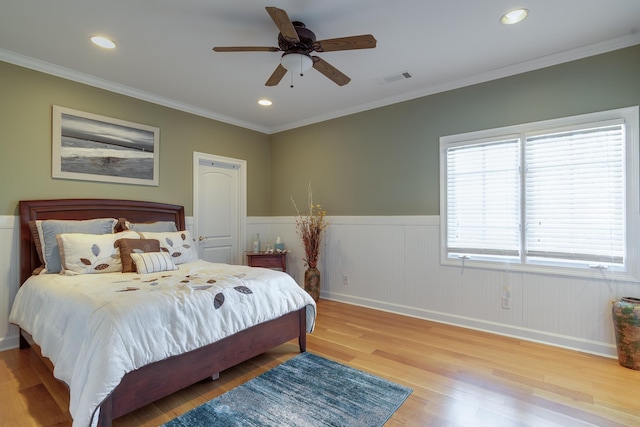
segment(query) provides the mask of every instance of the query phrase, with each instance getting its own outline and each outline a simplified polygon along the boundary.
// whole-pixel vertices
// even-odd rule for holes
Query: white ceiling
[[[0,60],[21,65],[262,132],[271,133],[446,90],[564,62],[640,43],[640,0],[343,0],[274,0],[266,3],[253,0],[3,0],[0,6]],[[315,70],[293,77],[294,89],[288,73],[275,88],[263,85],[279,63],[280,52],[213,53],[212,46],[277,46],[278,30],[264,8],[271,5],[286,10],[291,20],[300,20],[321,39],[371,33],[378,40],[376,49],[315,53],[353,79],[341,88]],[[498,21],[503,12],[521,6],[531,9],[529,18],[516,26],[504,26]],[[90,44],[89,36],[98,34],[112,38],[119,46],[110,52]],[[376,80],[408,70],[412,78],[382,85]],[[274,102],[270,108],[260,107],[256,101],[264,96]]]

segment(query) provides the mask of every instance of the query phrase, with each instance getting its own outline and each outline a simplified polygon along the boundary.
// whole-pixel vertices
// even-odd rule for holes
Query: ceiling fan
[[[214,52],[284,52],[280,63],[265,84],[269,86],[276,86],[288,71],[302,75],[307,70],[312,67],[340,86],[346,85],[351,79],[323,59],[317,56],[311,56],[311,52],[328,52],[344,50],[367,49],[376,47],[376,39],[370,34],[329,39],[317,41],[315,34],[299,21],[291,21],[284,10],[274,7],[266,7],[267,11],[279,30],[278,39],[278,47],[244,46],[236,47],[213,47]]]

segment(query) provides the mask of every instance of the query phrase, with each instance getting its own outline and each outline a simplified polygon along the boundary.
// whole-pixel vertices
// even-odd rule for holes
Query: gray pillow
[[[68,233],[101,234],[112,234],[117,223],[117,219],[111,218],[101,218],[103,219],[83,220],[41,220],[33,221],[34,225],[30,228],[38,234],[33,236],[36,243],[40,242],[40,247],[38,251],[45,268],[43,272],[50,273],[59,273],[61,270],[61,262],[58,244],[56,238],[57,234]]]
[[[161,221],[138,223],[134,223],[127,221],[125,223],[125,229],[140,232],[174,232],[178,231],[175,222],[171,221]]]

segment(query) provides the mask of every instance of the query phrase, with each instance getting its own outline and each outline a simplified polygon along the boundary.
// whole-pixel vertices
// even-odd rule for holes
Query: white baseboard
[[[19,347],[19,338],[16,334],[15,336],[11,335],[12,336],[7,336],[0,339],[0,351],[4,351],[17,348]]]
[[[379,310],[436,322],[514,338],[587,353],[609,358],[617,358],[616,347],[605,343],[591,341],[524,328],[444,313],[434,311],[399,305],[341,294],[321,292],[321,298]]]

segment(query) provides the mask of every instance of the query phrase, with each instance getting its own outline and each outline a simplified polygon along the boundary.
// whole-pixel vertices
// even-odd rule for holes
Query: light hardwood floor
[[[621,367],[616,360],[581,353],[330,301],[321,300],[318,305],[318,318],[315,331],[308,336],[308,351],[411,387],[414,391],[388,422],[389,426],[640,426],[640,372]],[[65,386],[57,382],[30,350],[0,351],[0,426],[69,426],[68,397]],[[114,427],[157,426],[227,391],[296,355],[298,346],[291,342],[222,373],[217,381],[199,383],[114,421]]]

